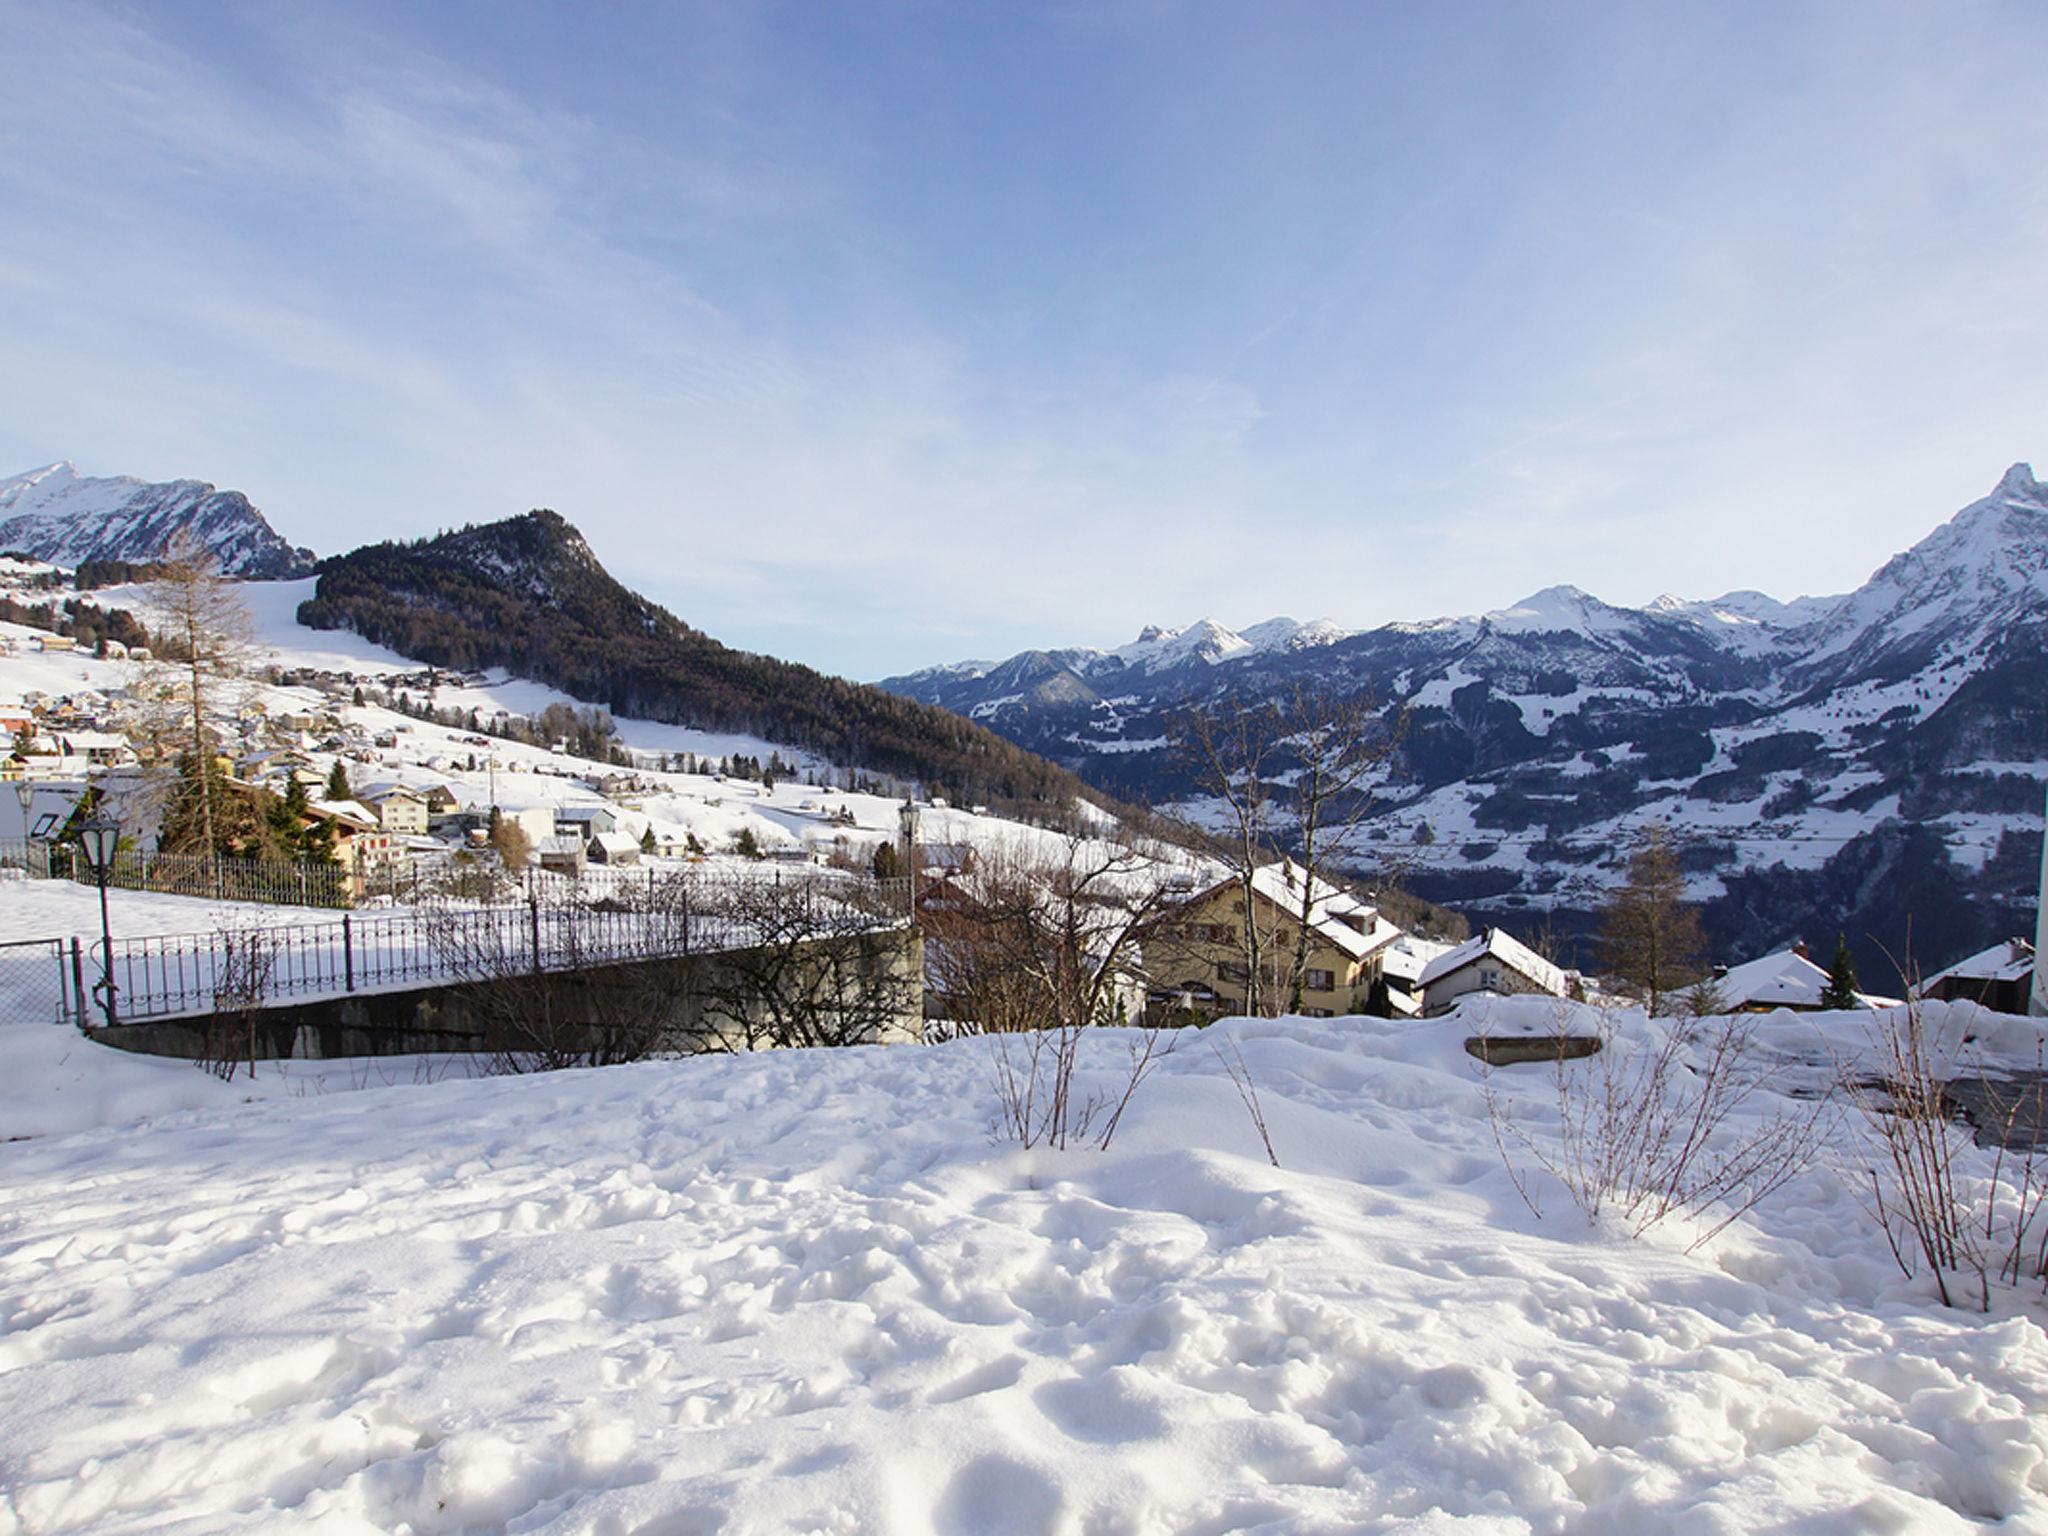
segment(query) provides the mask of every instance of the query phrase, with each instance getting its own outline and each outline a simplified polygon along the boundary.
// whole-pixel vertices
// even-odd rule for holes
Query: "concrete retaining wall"
[[[92,1037],[126,1051],[191,1060],[265,1060],[446,1053],[525,1054],[545,1049],[606,1060],[739,1044],[892,1042],[918,1039],[922,1023],[922,941],[916,931],[898,928],[821,941],[630,963],[575,972],[511,975],[492,980],[325,998],[242,1011],[100,1027]],[[852,1040],[777,1039],[776,1020],[810,1013],[858,1032]]]

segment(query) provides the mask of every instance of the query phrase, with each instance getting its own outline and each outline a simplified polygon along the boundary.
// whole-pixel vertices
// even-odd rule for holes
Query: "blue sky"
[[[1754,585],[1781,598],[1846,590],[2026,458],[2048,472],[2048,12],[2035,4],[1404,4],[956,3],[26,4],[0,0],[10,102],[0,121],[0,474],[68,457],[85,473],[200,478],[246,491],[284,534],[323,553],[553,506],[580,527],[613,573],[724,640],[862,678],[1037,644],[1127,642],[1143,624],[1328,617],[1351,626],[1493,608],[1560,581],[1624,604]]]

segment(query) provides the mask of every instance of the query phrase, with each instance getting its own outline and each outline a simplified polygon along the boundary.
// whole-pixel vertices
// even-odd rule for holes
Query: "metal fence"
[[[707,879],[672,876],[662,882],[637,884],[601,901],[546,904],[534,897],[516,906],[475,909],[434,908],[374,915],[350,913],[330,922],[227,926],[210,933],[116,939],[104,954],[101,942],[45,941],[61,973],[55,993],[58,1017],[77,1023],[131,1022],[416,985],[490,979],[523,972],[560,972],[739,948],[824,926],[883,928],[905,922],[898,901],[876,881],[830,872],[765,871],[756,876]],[[642,891],[648,898],[635,905],[621,898]]]
[[[76,972],[71,963],[69,940],[52,938],[0,943],[0,1025],[67,1023],[77,1016],[77,995],[73,976],[82,974],[84,958],[81,950]]]
[[[274,861],[126,850],[117,853],[107,880],[111,888],[265,904],[340,909],[351,906],[350,872],[339,864]],[[0,841],[0,869],[23,871],[29,878],[68,880],[92,886],[97,879],[72,843]]]

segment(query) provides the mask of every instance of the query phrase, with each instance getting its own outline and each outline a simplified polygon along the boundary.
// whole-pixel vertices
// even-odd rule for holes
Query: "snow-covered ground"
[[[169,1099],[155,1115],[0,1146],[0,1532],[546,1532],[572,1536],[678,1536],[687,1532],[1875,1532],[2048,1531],[2048,1349],[2038,1285],[1997,1295],[1991,1317],[1946,1310],[1896,1270],[1841,1168],[1824,1162],[1708,1243],[1683,1221],[1632,1241],[1539,1186],[1540,1218],[1518,1198],[1497,1150],[1467,1016],[1417,1026],[1368,1020],[1235,1022],[1188,1034],[1141,1090],[1110,1149],[1026,1150],[992,1139],[991,1042],[692,1059],[597,1071],[242,1102],[249,1084],[210,1085],[212,1108]],[[1550,1071],[1531,1065],[1495,1075],[1533,1136],[1553,1133]],[[1772,1049],[1813,1056],[1818,1034],[1853,1037],[1853,1018],[1780,1016],[1765,1028]],[[1283,1168],[1271,1166],[1213,1042],[1242,1049]],[[2026,1056],[2034,1027],[1948,1011],[1935,1024]],[[1085,1086],[1118,1087],[1129,1036],[1100,1030],[1085,1041]],[[1549,1004],[1491,1002],[1487,1028],[1554,1026]],[[1647,1026],[1619,1015],[1622,1048]]]

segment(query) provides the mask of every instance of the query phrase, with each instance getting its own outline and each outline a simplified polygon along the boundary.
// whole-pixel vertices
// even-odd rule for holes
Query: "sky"
[[[0,155],[0,475],[68,458],[85,474],[202,479],[247,493],[286,537],[324,554],[552,507],[575,523],[613,574],[722,640],[863,679],[1034,646],[1127,643],[1143,625],[1328,618],[1350,627],[1492,609],[1559,582],[1622,604],[1756,587],[1780,598],[1847,591],[2025,459],[2048,472],[2048,12],[2033,3],[1404,4],[1099,0],[969,3],[174,3],[0,0],[0,53],[12,63]]]

